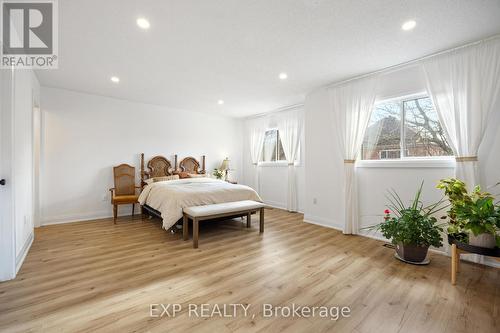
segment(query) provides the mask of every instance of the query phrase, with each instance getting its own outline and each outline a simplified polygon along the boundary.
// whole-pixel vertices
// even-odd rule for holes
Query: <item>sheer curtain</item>
[[[329,94],[332,112],[332,118],[333,130],[337,135],[340,148],[344,158],[344,196],[345,218],[344,234],[357,234],[359,227],[357,197],[357,188],[354,164],[361,147],[366,129],[368,125],[376,96],[376,78],[370,77],[348,82],[342,85],[333,87],[329,89]]]
[[[256,119],[249,121],[249,130],[250,146],[250,150],[251,158],[254,169],[254,183],[256,187],[256,191],[260,193],[260,169],[258,165],[262,155],[263,146],[265,135],[265,130],[266,128],[264,122],[260,119]]]
[[[470,189],[479,184],[478,165],[477,153],[488,124],[488,118],[499,98],[500,92],[500,39],[495,39],[438,56],[432,58],[423,62],[422,66],[426,77],[428,91],[431,96],[457,160],[456,177],[466,182]]]
[[[287,209],[292,212],[296,212],[298,209],[298,200],[297,185],[295,161],[297,160],[303,126],[301,114],[300,110],[292,110],[294,111],[281,112],[277,119],[279,135],[280,137],[283,149],[288,165],[288,170],[287,205]]]

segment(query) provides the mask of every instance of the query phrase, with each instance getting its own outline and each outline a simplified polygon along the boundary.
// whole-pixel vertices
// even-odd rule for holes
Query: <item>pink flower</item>
[[[387,209],[383,212],[386,214],[390,214],[390,210],[388,209]]]

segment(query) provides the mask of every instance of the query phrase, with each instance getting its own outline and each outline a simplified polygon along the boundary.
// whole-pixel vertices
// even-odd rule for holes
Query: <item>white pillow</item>
[[[189,178],[201,178],[206,177],[206,174],[196,174],[190,173],[188,174]]]
[[[169,175],[171,176],[156,177],[150,178],[145,180],[145,183],[149,185],[149,184],[162,181],[177,180],[179,179],[179,175]]]

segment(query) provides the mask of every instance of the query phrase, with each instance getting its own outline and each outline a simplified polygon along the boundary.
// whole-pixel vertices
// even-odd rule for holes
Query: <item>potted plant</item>
[[[225,171],[224,170],[216,169],[218,168],[214,169],[213,173],[211,174],[218,179],[223,179],[225,175]]]
[[[441,226],[437,223],[437,219],[433,215],[446,207],[443,204],[443,199],[428,206],[424,206],[421,200],[423,181],[410,205],[405,205],[401,198],[394,190],[390,190],[387,197],[389,201],[388,209],[384,210],[384,222],[370,228],[378,230],[395,245],[397,256],[405,261],[413,263],[423,263],[427,255],[429,246],[439,247],[442,246]]]
[[[500,247],[500,237],[498,234],[500,230],[500,206],[494,203],[494,198],[490,193],[482,192],[480,186],[476,186],[469,194],[465,183],[453,178],[441,180],[437,187],[444,190],[447,197],[451,205],[448,215],[450,219],[450,224],[448,228],[448,233],[453,235],[457,239],[465,243],[476,246],[488,248]]]

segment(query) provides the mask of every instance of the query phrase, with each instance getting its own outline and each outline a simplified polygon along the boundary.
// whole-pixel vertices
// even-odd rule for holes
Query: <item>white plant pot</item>
[[[470,245],[482,247],[487,248],[494,248],[496,245],[495,236],[491,234],[487,233],[483,233],[476,236],[472,233],[470,233],[469,236],[469,243]]]

